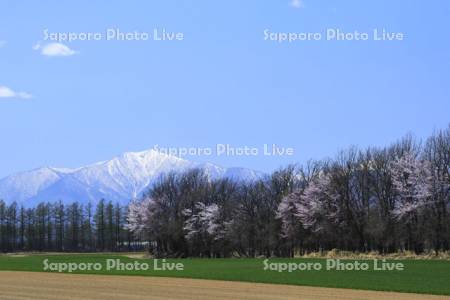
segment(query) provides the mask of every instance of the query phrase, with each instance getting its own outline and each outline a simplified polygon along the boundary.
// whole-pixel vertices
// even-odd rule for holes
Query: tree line
[[[85,205],[75,202],[66,206],[62,201],[55,203],[41,203],[33,208],[26,208],[15,203],[8,205],[0,199],[0,251],[4,252],[27,251],[67,251],[74,252],[113,251],[129,251],[143,248],[142,244],[138,238],[132,236],[125,226],[127,213],[127,208],[101,199],[95,208],[91,203]]]
[[[382,253],[409,251],[420,253],[427,251],[448,251],[450,244],[450,126],[445,130],[438,131],[422,143],[409,136],[388,147],[360,149],[354,147],[338,153],[335,158],[318,161],[311,161],[301,166],[289,166],[279,170],[264,178],[250,182],[238,182],[227,179],[210,180],[203,170],[193,170],[180,174],[172,173],[162,177],[144,197],[130,204],[128,215],[128,229],[150,242],[150,250],[155,256],[174,257],[282,256],[287,257],[307,252],[337,249],[362,252],[375,251]]]
[[[303,165],[290,165],[262,178],[251,181],[222,178],[213,180],[204,170],[197,169],[163,175],[142,197],[125,206],[102,200],[95,206],[77,202],[65,205],[62,201],[55,203],[41,203],[33,208],[25,208],[15,203],[8,205],[0,199],[0,251],[127,251],[147,249],[157,257],[246,257],[269,256],[291,257],[298,254],[336,249],[351,251],[389,253],[400,251],[429,252],[448,251],[450,246],[450,127],[437,131],[423,143],[408,136],[385,148],[370,147],[366,149],[350,148],[337,154],[334,158],[308,162]]]

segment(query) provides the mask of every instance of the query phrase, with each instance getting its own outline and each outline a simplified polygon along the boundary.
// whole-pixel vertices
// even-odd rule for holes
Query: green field
[[[106,271],[106,259],[119,259],[124,263],[130,263],[136,261],[140,263],[150,263],[153,268],[153,259],[136,259],[114,254],[77,254],[75,255],[43,255],[17,256],[0,256],[0,270],[17,271],[31,271],[42,272],[44,268],[44,260],[48,259],[48,263],[100,263],[104,267],[99,271],[77,271],[72,273],[84,274],[132,275],[141,276],[155,276],[239,281],[297,285],[388,291],[409,292],[431,294],[450,295],[450,261],[440,260],[396,260],[390,262],[402,262],[405,267],[405,271],[375,271],[371,268],[367,271],[338,271],[332,270],[281,272],[264,270],[263,259],[188,259],[166,260],[170,262],[180,262],[184,264],[184,271],[163,271],[151,269],[147,271],[136,271],[116,270]],[[325,259],[271,259],[270,262],[319,263],[325,265]]]

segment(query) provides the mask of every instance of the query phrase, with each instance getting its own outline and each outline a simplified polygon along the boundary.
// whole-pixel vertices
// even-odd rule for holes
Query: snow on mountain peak
[[[108,200],[126,203],[131,199],[137,197],[150,187],[153,182],[163,174],[173,171],[179,172],[194,168],[203,168],[210,178],[219,178],[224,177],[235,179],[251,180],[263,176],[260,172],[242,168],[232,168],[228,169],[209,163],[196,163],[151,149],[146,151],[136,152],[127,152],[115,157],[111,160],[99,162],[76,169],[45,167],[12,175],[0,180],[0,199],[10,202],[15,201],[30,206],[41,201],[53,201],[62,200],[66,202],[78,201],[83,202],[96,202],[103,198]]]

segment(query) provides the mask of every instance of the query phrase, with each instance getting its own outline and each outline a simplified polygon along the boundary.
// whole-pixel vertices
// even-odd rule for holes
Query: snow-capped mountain
[[[90,201],[94,203],[102,198],[116,202],[126,203],[151,187],[152,183],[163,174],[173,171],[183,171],[194,168],[203,168],[210,178],[220,178],[224,177],[236,180],[253,180],[263,176],[263,173],[243,168],[225,168],[209,163],[198,163],[161,153],[154,150],[139,152],[128,152],[107,161],[97,163],[76,169],[68,169],[45,167],[13,175],[0,180],[0,199],[10,202],[14,201],[30,206],[42,201],[54,201],[61,200],[67,203],[75,201],[86,202]]]

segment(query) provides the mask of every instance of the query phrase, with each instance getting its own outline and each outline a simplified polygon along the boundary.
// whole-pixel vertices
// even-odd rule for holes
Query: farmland
[[[150,299],[186,299],[207,300],[212,299],[283,300],[327,300],[332,298],[339,299],[365,300],[386,299],[409,300],[432,300],[445,299],[440,296],[370,291],[296,286],[224,281],[174,278],[92,275],[61,274],[28,272],[15,272],[5,271],[0,273],[0,281],[1,299],[6,300],[29,299],[62,300],[85,299],[83,300]]]
[[[55,269],[55,266],[63,266],[70,263],[78,266],[90,264],[91,268],[71,270],[73,274],[87,274],[153,277],[165,277],[233,281],[257,283],[279,284],[297,286],[321,287],[396,292],[443,295],[450,295],[450,261],[444,260],[389,260],[385,263],[404,265],[404,270],[374,270],[370,260],[340,260],[347,264],[356,262],[360,265],[367,262],[371,267],[367,270],[340,270],[323,268],[319,270],[312,269],[308,270],[272,270],[267,267],[267,262],[263,259],[174,259],[160,260],[155,263],[159,268],[154,268],[155,260],[114,254],[80,254],[46,255],[34,255],[0,256],[0,271],[45,272],[53,271],[52,276],[73,276],[58,273],[68,273],[68,270]],[[300,258],[296,259],[270,259],[270,264],[282,266],[290,264],[299,266],[304,265],[319,265],[326,266],[327,261],[323,259],[313,259]],[[151,266],[147,268],[131,268],[130,265],[146,265]],[[122,265],[111,266],[112,261],[120,262]],[[175,268],[176,264],[183,265],[183,269]]]

